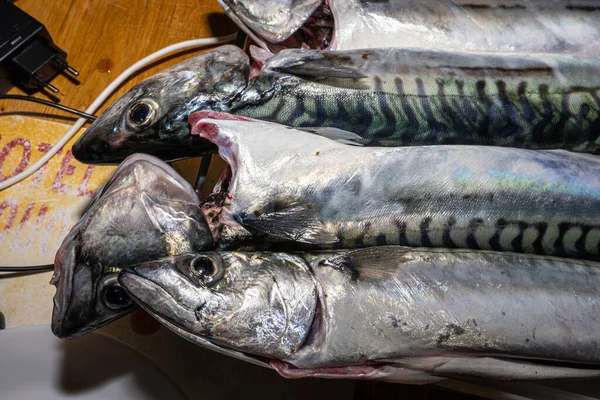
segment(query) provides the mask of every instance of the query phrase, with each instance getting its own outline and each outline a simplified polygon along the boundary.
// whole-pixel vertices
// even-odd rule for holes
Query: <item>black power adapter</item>
[[[53,43],[49,33],[42,24],[7,0],[0,0],[0,94],[6,92],[15,85],[19,85],[29,91],[40,89],[47,89],[54,93],[58,93],[58,89],[49,83],[56,75],[65,71],[76,77],[80,74],[66,63],[67,54]]]

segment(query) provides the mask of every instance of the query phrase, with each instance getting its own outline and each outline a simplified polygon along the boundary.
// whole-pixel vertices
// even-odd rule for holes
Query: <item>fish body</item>
[[[419,47],[452,51],[595,54],[600,54],[600,9],[596,0],[549,1],[543,0],[395,0],[391,1],[337,0],[323,2],[319,0],[285,1],[218,0],[228,15],[262,47],[276,52],[283,48],[307,46],[318,49],[342,50],[389,47]]]
[[[358,50],[341,52],[323,52],[307,50],[287,50],[271,58],[256,77],[249,79],[249,60],[242,51],[232,46],[224,46],[187,61],[141,82],[120,98],[91,125],[73,147],[73,153],[78,160],[88,163],[115,163],[136,152],[144,152],[169,160],[200,155],[215,150],[207,142],[191,135],[187,117],[195,111],[206,110],[231,113],[297,127],[330,127],[346,131],[363,145],[392,146],[446,144],[471,144],[546,149],[561,149],[600,154],[600,58],[552,55],[462,54],[413,49]]]
[[[219,154],[229,164],[231,175],[227,186],[217,185],[224,200],[218,221],[234,232],[226,235],[228,242],[221,239],[220,245],[228,249],[237,238],[242,243],[256,240],[254,233],[267,235],[260,243],[272,242],[276,238],[305,244],[310,248],[351,248],[396,244],[420,247],[468,248],[509,251],[594,259],[600,257],[600,159],[594,156],[558,151],[537,151],[479,146],[436,146],[385,148],[349,146],[315,135],[279,125],[255,121],[218,120],[205,118],[197,121],[193,131],[214,142],[219,148]]]
[[[211,234],[201,212],[198,199],[190,185],[169,166],[155,157],[144,155],[134,155],[126,159],[96,196],[80,220],[66,237],[58,251],[55,260],[55,270],[52,282],[57,288],[54,300],[52,330],[57,337],[76,337],[98,328],[132,311],[135,305],[116,281],[121,268],[136,263],[192,251],[202,251],[212,248],[213,243]]]
[[[543,379],[598,376],[600,359],[597,335],[598,315],[595,310],[600,300],[597,263],[528,255],[481,251],[384,247],[316,253],[244,253],[232,252],[189,254],[145,263],[123,270],[118,279],[136,301],[148,310],[189,335],[203,338],[220,347],[266,360],[285,377],[318,376],[344,378],[379,379],[419,384],[453,375],[499,379]]]
[[[240,115],[296,127],[333,127],[360,135],[359,143],[371,146],[389,146],[455,144],[469,144],[541,149],[561,149],[600,154],[600,91],[600,58],[550,55],[518,56],[514,55],[460,54],[414,49],[383,49],[339,52],[287,50],[272,58],[233,103],[229,112]]]

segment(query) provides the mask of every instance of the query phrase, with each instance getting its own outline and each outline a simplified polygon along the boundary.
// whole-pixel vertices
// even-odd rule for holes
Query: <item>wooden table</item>
[[[60,75],[50,82],[61,91],[57,96],[62,104],[84,110],[111,81],[128,67],[145,56],[168,45],[185,40],[224,35],[236,32],[237,28],[225,15],[216,0],[58,0],[19,0],[14,3],[45,25],[58,46],[68,53],[67,62],[80,72],[79,84],[75,84],[67,75]],[[125,84],[105,103],[100,111],[125,92],[134,84],[177,62],[207,49],[184,52],[152,65],[141,72]],[[58,120],[73,119],[58,111],[37,104],[12,101],[0,101],[0,112],[33,113],[43,115],[45,119],[50,115],[62,115]],[[48,98],[44,93],[37,93],[35,97]],[[22,93],[17,87],[9,93]]]

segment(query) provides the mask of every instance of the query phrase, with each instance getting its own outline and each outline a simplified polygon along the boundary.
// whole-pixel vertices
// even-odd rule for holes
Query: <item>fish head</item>
[[[224,110],[232,98],[246,87],[249,74],[249,61],[247,55],[240,49],[234,46],[227,45],[204,53],[173,66],[139,83],[118,99],[101,114],[75,143],[72,149],[74,157],[82,162],[92,164],[112,164],[121,162],[128,156],[135,153],[144,153],[154,155],[165,160],[171,160],[200,155],[213,150],[208,142],[190,135],[190,128],[186,118],[194,110]]]
[[[119,281],[136,302],[152,313],[192,335],[204,338],[217,345],[228,349],[275,359],[286,357],[298,350],[309,335],[316,310],[317,292],[315,281],[309,268],[302,258],[288,254],[258,253],[210,252],[198,254],[188,254],[140,264],[123,270],[119,276]]]
[[[153,157],[145,155],[136,155],[127,159],[100,191],[82,218],[65,238],[55,257],[55,272],[51,282],[56,286],[52,323],[52,329],[55,335],[62,338],[77,337],[103,326],[133,310],[136,306],[119,284],[117,277],[122,268],[145,261],[177,254],[211,249],[213,244],[212,236],[200,208],[199,201],[191,186],[180,177],[165,163]]]
[[[223,8],[236,24],[254,39],[258,36],[258,44],[262,39],[272,43],[278,43],[287,39],[304,24],[321,4],[323,0],[264,0],[260,1],[252,0],[218,0]]]

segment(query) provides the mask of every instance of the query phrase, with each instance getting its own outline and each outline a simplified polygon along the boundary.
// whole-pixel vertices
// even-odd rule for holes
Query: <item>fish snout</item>
[[[137,302],[155,309],[165,298],[185,307],[195,307],[203,296],[205,289],[194,280],[190,279],[190,276],[181,265],[187,264],[195,255],[185,255],[181,256],[170,257],[131,266],[122,270],[118,279],[121,285]]]
[[[197,286],[175,266],[175,256],[137,265],[123,269],[119,275],[118,280],[121,285],[137,304],[151,313],[167,320],[183,329],[190,329],[194,331],[204,331],[201,315],[206,304],[207,298],[206,290]]]
[[[85,134],[76,141],[72,148],[72,155],[79,161],[87,164],[106,163],[111,161],[106,159],[106,155],[111,155],[111,147],[109,143],[96,136],[94,136]]]

